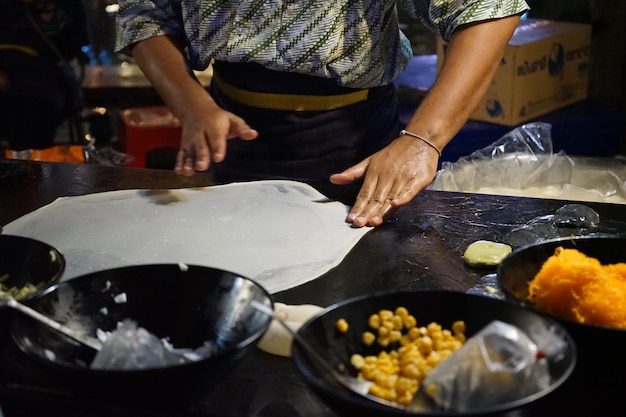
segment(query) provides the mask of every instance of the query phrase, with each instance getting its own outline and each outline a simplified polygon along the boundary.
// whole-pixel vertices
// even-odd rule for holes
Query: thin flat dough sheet
[[[324,195],[306,184],[293,181],[257,181],[191,189],[159,190],[124,190],[61,198],[4,226],[4,233],[34,238],[51,244],[62,252],[67,262],[62,281],[95,271],[136,264],[177,263],[208,266],[234,272],[253,279],[273,293],[311,281],[339,264],[352,248],[372,228],[353,228],[344,221],[350,207],[338,202],[328,202]]]

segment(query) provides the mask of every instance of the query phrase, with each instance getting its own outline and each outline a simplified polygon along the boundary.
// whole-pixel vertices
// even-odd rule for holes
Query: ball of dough
[[[469,245],[463,255],[465,262],[472,267],[489,267],[498,265],[512,250],[511,246],[505,244],[483,240],[479,240]]]
[[[257,345],[258,348],[268,353],[280,356],[291,357],[291,348],[293,341],[292,335],[276,320],[272,320],[268,329]],[[277,315],[283,319],[292,330],[297,331],[304,323],[324,310],[322,307],[310,304],[296,305],[288,305],[281,303],[274,303],[274,310]]]

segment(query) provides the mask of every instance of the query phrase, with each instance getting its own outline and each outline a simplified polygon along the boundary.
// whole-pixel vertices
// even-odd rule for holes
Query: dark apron
[[[299,180],[326,180],[331,174],[340,172],[379,150],[397,137],[399,126],[396,92],[393,84],[369,89],[366,100],[332,110],[318,111],[295,111],[273,110],[249,106],[228,97],[214,82],[210,88],[211,95],[220,106],[242,118],[253,128],[259,132],[258,138],[250,141],[235,139],[228,141],[226,158],[222,163],[213,163],[211,169],[217,181],[283,178]],[[214,68],[221,78],[229,84],[245,90],[270,93],[318,95],[344,94],[355,90],[337,86],[332,80],[291,73],[286,74],[268,70],[256,64],[235,64],[217,63]]]

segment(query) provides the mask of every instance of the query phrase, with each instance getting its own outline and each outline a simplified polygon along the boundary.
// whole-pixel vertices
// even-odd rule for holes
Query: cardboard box
[[[587,98],[588,94],[591,41],[591,25],[538,19],[526,19],[521,21],[506,49],[500,66],[489,89],[480,103],[470,117],[474,120],[483,121],[510,126],[515,126],[552,111]],[[439,71],[445,52],[445,44],[440,40],[437,49]]]

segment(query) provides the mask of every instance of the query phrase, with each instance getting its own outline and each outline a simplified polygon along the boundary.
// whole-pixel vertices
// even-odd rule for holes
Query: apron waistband
[[[227,97],[242,104],[252,107],[274,110],[293,111],[322,111],[338,109],[353,104],[366,101],[369,93],[369,89],[357,90],[353,92],[330,95],[315,95],[283,94],[249,91],[232,85],[224,81],[220,76],[218,72],[214,70],[212,80],[217,88]]]

